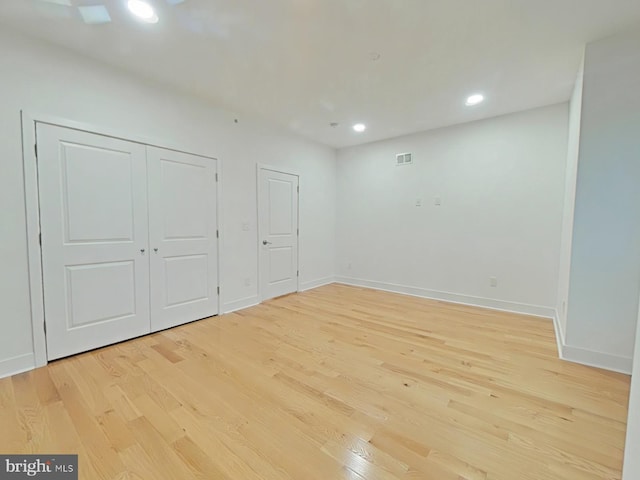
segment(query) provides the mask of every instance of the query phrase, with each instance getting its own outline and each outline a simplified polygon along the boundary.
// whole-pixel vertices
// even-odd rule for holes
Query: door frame
[[[33,360],[35,368],[44,366],[48,363],[45,330],[44,287],[42,269],[42,252],[40,242],[40,230],[39,185],[36,147],[37,143],[36,124],[47,124],[81,131],[136,143],[199,156],[211,159],[216,162],[216,172],[218,176],[216,202],[217,229],[219,233],[217,240],[217,268],[218,286],[222,285],[220,260],[222,240],[222,161],[213,155],[202,154],[190,151],[186,147],[137,135],[130,135],[124,131],[72,120],[62,117],[44,113],[21,110],[20,115],[22,138],[22,151],[26,224],[26,233],[28,264],[29,298],[31,310],[31,325],[33,344]],[[217,314],[220,315],[222,310],[222,288],[220,288]]]
[[[298,187],[300,190],[301,176],[297,171],[289,169],[261,163],[256,163],[256,222],[257,226],[256,230],[257,236],[256,240],[257,244],[257,289],[258,301],[262,303],[265,299],[263,297],[261,277],[261,247],[260,242],[261,236],[260,223],[260,200],[261,196],[260,171],[265,170],[286,174],[298,177]],[[296,236],[297,252],[297,256],[296,260],[298,273],[300,270],[300,233]],[[296,196],[297,204],[297,218],[298,232],[300,232],[300,192],[298,191]],[[300,292],[300,274],[296,278],[296,293]]]
[[[640,308],[639,306],[638,319],[636,326],[636,331],[631,379],[630,392],[628,407],[627,429],[626,433],[625,442],[622,475],[622,480],[631,480],[636,478],[640,472],[640,461],[638,461],[636,456],[632,454],[632,450],[635,450],[640,443],[640,416],[634,408],[634,404],[640,403]]]

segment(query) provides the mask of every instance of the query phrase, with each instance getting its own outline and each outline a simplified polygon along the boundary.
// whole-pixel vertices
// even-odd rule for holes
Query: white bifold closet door
[[[216,189],[216,160],[150,147],[137,143],[46,124],[37,124],[38,166],[44,302],[48,359],[54,359],[85,351],[217,314],[218,304]]]
[[[217,314],[218,310],[218,298],[216,190],[216,165],[213,159],[147,146],[149,198],[149,224],[151,245],[151,330],[156,331]]]
[[[55,359],[145,334],[150,332],[149,299],[149,270],[146,155],[144,145],[50,125],[37,124],[38,163],[44,299],[48,359]]]

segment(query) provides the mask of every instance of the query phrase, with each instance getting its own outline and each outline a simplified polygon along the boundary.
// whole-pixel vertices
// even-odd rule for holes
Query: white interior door
[[[198,156],[147,146],[149,178],[149,218],[151,257],[151,329],[156,331],[218,314],[217,227],[217,203],[216,160]]]
[[[261,299],[264,300],[297,291],[298,287],[298,192],[299,180],[298,176],[271,170],[261,167],[258,171],[259,178],[258,183],[259,187],[258,200],[260,256],[260,273],[259,277]]]
[[[138,144],[70,129],[37,123],[38,164],[44,298],[48,359],[55,359],[145,334],[150,332],[148,291],[149,267],[145,146]]]

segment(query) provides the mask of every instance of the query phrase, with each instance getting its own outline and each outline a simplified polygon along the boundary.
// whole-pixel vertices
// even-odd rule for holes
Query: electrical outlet
[[[245,231],[249,231],[250,229],[250,224],[245,222],[245,223],[242,224],[242,230]]]
[[[421,207],[422,205],[422,198],[417,198],[415,203],[416,207]]]
[[[247,287],[251,286],[251,279],[249,278],[245,278],[244,283],[245,287]]]
[[[496,277],[491,277],[489,278],[490,286],[493,287],[497,287],[498,284],[497,279]]]
[[[347,264],[347,270],[351,270],[352,266],[352,264],[353,263],[349,262]]]
[[[436,206],[440,206],[441,204],[441,199],[438,195],[438,197],[435,197],[434,203]]]

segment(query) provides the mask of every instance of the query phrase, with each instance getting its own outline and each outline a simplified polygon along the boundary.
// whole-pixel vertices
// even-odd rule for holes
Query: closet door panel
[[[216,172],[217,162],[213,159],[147,146],[149,202],[149,220],[151,255],[151,282],[151,329],[156,331],[218,314],[217,227],[217,211],[216,207],[217,191]]]
[[[150,332],[149,304],[149,270],[146,154],[144,145],[48,124],[37,124],[38,163],[43,279],[48,358],[55,359],[146,334]]]

